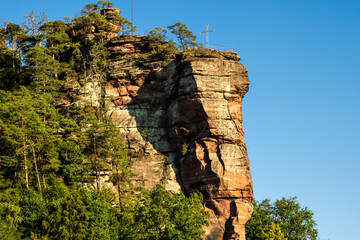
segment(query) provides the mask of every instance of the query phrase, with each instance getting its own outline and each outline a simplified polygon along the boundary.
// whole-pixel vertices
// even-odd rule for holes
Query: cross
[[[208,34],[209,32],[213,32],[216,30],[210,30],[208,29],[209,25],[207,23],[206,26],[206,31],[202,31],[199,33],[206,33],[206,43],[207,41],[206,46],[207,50],[209,47],[209,41]]]

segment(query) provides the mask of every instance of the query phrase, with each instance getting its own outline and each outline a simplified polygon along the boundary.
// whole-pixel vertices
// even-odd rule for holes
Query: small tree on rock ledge
[[[181,50],[185,50],[189,48],[197,47],[199,46],[198,44],[194,42],[197,38],[187,27],[185,24],[178,22],[173,25],[167,26],[167,28],[171,30],[171,33],[175,34],[179,40],[180,42],[180,46]]]

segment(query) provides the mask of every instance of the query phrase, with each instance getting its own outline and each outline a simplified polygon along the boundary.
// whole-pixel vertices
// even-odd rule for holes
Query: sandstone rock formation
[[[252,184],[242,122],[241,102],[248,89],[249,83],[247,69],[237,61],[241,60],[235,53],[201,49],[186,51],[174,57],[150,55],[156,44],[146,37],[140,36],[123,36],[112,38],[108,43],[108,48],[111,54],[111,68],[105,91],[105,101],[108,113],[121,131],[121,137],[129,149],[130,157],[134,163],[133,170],[137,175],[134,179],[135,184],[151,189],[158,183],[163,183],[170,192],[182,191],[186,194],[199,191],[204,197],[204,205],[211,213],[210,226],[206,228],[205,239],[211,240],[230,239],[245,239],[244,225],[251,215]],[[95,106],[100,92],[99,84],[92,80],[77,84],[70,84],[69,89],[78,95],[76,105],[91,101]]]
[[[113,26],[114,30],[113,32],[108,32],[107,34],[107,38],[110,39],[115,37],[119,34],[116,33],[120,32],[121,28],[121,27],[117,19],[116,20],[116,16],[119,16],[121,12],[120,9],[116,8],[105,8],[101,10],[101,13],[109,23]]]

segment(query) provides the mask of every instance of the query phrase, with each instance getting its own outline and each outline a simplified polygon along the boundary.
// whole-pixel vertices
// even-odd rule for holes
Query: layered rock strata
[[[240,58],[234,53],[201,49],[184,52],[176,57],[158,56],[149,54],[154,50],[154,45],[147,37],[138,36],[115,37],[107,44],[113,60],[110,61],[111,69],[105,91],[106,105],[109,114],[121,131],[121,137],[129,149],[134,171],[137,175],[134,179],[136,185],[151,188],[160,183],[164,184],[169,191],[182,191],[186,194],[199,191],[204,197],[204,205],[211,213],[210,226],[206,228],[205,239],[211,240],[230,239],[245,239],[244,225],[251,215],[252,184],[242,122],[241,101],[248,90],[249,82],[246,68],[238,62]],[[75,104],[80,106],[83,101],[97,102],[96,96],[100,96],[100,85],[93,81],[86,81],[77,91],[79,101]]]

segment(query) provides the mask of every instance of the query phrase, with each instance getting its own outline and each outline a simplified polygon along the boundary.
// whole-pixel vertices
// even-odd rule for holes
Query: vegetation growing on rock
[[[14,23],[7,23],[6,27],[0,29],[0,223],[0,239],[200,239],[203,233],[202,226],[207,224],[208,215],[203,209],[201,196],[195,194],[188,198],[181,194],[170,194],[160,185],[153,190],[133,188],[131,165],[126,148],[119,137],[119,131],[106,114],[104,95],[107,78],[109,53],[105,45],[108,39],[119,31],[126,34],[134,30],[133,24],[115,12],[105,12],[113,4],[107,0],[86,5],[80,16],[66,23],[59,20],[48,22],[45,14],[39,17],[33,12],[27,16],[29,23],[25,29]],[[89,102],[81,106],[74,106],[71,99],[75,96],[63,91],[65,88],[72,89],[95,79],[99,84],[93,94],[98,95],[99,103]],[[110,181],[116,191],[103,185],[100,176],[106,171]],[[170,48],[160,46],[154,47],[154,54],[167,56]],[[160,203],[162,207],[160,212],[156,210]],[[114,23],[118,25],[120,29],[115,28]]]
[[[251,213],[252,185],[242,127],[241,99],[248,90],[247,69],[238,62],[240,58],[234,53],[198,48],[194,42],[196,38],[184,24],[177,23],[168,27],[178,38],[181,52],[173,41],[166,42],[166,30],[158,27],[149,32],[148,36],[117,36],[133,33],[135,27],[116,10],[109,1],[100,1],[96,4],[87,4],[78,18],[47,22],[44,14],[25,29],[14,23],[8,23],[5,29],[0,29],[0,190],[0,238],[8,239],[201,239],[205,229],[208,236],[229,240],[244,235],[244,225]],[[150,179],[132,179],[137,177],[130,168],[136,164],[128,156],[146,161],[150,154],[149,149],[160,158],[137,170],[151,166],[149,173],[159,176],[160,183],[167,184],[176,189],[177,173],[182,175],[182,187],[188,192],[204,192],[205,202],[197,193],[187,198],[182,194],[165,192],[165,187],[152,183],[153,191],[133,187],[136,183]],[[249,237],[256,239],[292,239],[285,223],[267,221],[268,215],[257,215],[255,203],[255,213],[250,223]],[[119,125],[115,126],[109,115],[117,112],[130,126],[133,116],[138,125],[127,132],[125,147],[120,138]],[[167,136],[164,118],[170,101],[173,121],[177,123],[175,136]],[[150,149],[159,139],[163,140],[162,151],[178,155],[169,162],[158,149]],[[173,147],[167,141],[172,137],[178,137]],[[204,209],[211,211],[211,226],[207,229],[209,214]],[[141,122],[146,114],[151,123]],[[36,14],[30,13],[28,19],[37,19]],[[266,224],[262,226],[257,225],[257,220]],[[136,104],[138,108],[139,112],[133,111]],[[107,106],[115,108],[111,113]],[[166,134],[166,140],[160,138]]]

